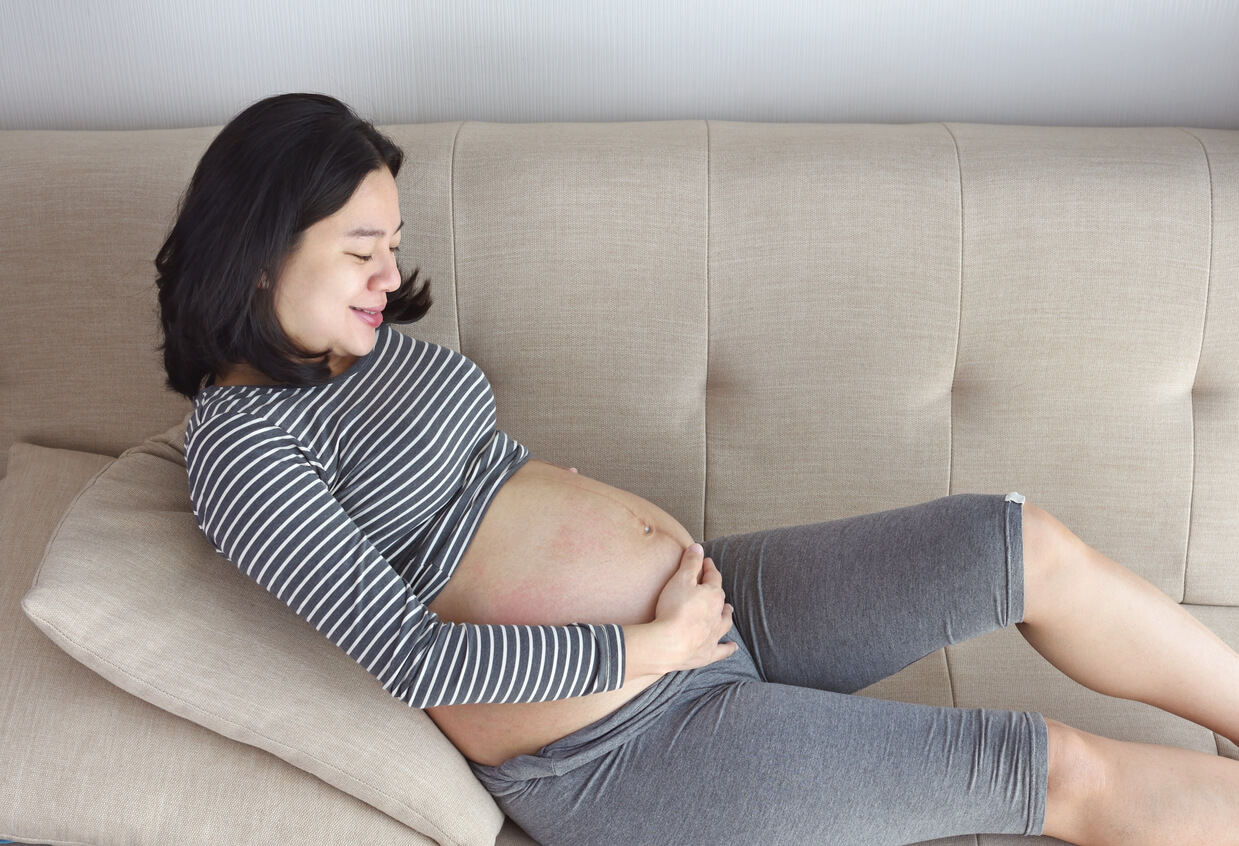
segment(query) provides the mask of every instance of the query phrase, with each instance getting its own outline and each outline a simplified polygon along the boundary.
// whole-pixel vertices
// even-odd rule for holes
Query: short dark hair
[[[304,350],[286,335],[276,317],[274,283],[305,230],[343,207],[367,175],[385,166],[395,178],[404,159],[401,149],[336,98],[318,94],[284,94],[259,101],[235,116],[209,144],[180,203],[176,220],[155,261],[167,386],[192,399],[208,378],[244,361],[279,383],[300,386],[320,384],[330,377],[326,351]],[[389,297],[383,322],[406,323],[420,319],[430,308],[429,285],[415,269]]]

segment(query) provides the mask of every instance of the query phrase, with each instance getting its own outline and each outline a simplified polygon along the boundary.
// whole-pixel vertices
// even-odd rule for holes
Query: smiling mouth
[[[382,324],[383,320],[382,309],[369,310],[350,306],[350,308],[364,324],[373,329],[377,329]]]

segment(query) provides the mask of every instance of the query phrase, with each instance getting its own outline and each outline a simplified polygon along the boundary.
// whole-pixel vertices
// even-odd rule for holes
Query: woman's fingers
[[[685,549],[681,561],[681,570],[691,573],[696,583],[722,588],[721,573],[711,559],[704,557],[704,551],[701,544],[695,543]]]
[[[728,642],[719,643],[731,628],[733,608],[727,602],[722,586],[721,574],[711,560],[705,558],[702,545],[694,543],[684,550],[678,571],[664,587],[657,602],[654,622],[664,624],[672,635],[675,651],[683,650],[681,659],[672,661],[671,667],[675,669],[692,669],[723,659],[735,652],[736,644]]]
[[[685,549],[681,559],[678,575],[685,580],[691,580],[691,584],[700,584],[702,580],[704,551],[700,544],[693,544]]]
[[[703,563],[702,576],[701,583],[722,589],[722,583],[721,573],[711,558],[704,558]]]

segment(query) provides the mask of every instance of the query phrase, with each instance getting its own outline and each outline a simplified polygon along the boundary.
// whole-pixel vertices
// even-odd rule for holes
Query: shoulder
[[[403,333],[393,326],[385,324],[377,332],[374,353],[376,359],[381,360],[428,356],[432,357],[445,356],[464,358],[462,354],[448,347],[428,341]]]
[[[217,403],[204,403],[200,405],[196,401],[195,410],[186,429],[185,444],[186,465],[191,478],[207,466],[278,450],[295,449],[298,443],[287,431],[261,413]]]
[[[420,339],[405,334],[390,326],[385,325],[377,336],[373,365],[369,370],[377,379],[446,374],[482,374],[481,367],[462,353],[449,347]]]
[[[273,483],[278,481],[285,491],[291,484],[301,491],[307,483],[322,478],[322,465],[302,442],[278,424],[259,415],[246,412],[216,413],[204,418],[195,427],[187,428],[185,456],[190,498],[199,519],[231,502],[235,505],[246,498],[241,495],[267,489]]]

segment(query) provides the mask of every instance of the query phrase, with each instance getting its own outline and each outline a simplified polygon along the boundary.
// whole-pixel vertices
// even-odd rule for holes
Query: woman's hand
[[[626,650],[626,680],[646,675],[659,675],[672,671],[698,668],[728,657],[738,648],[734,642],[718,643],[731,627],[732,607],[726,603],[720,573],[699,544],[693,544],[684,551],[679,567],[661,591],[656,605],[655,618],[651,623],[624,627]]]

